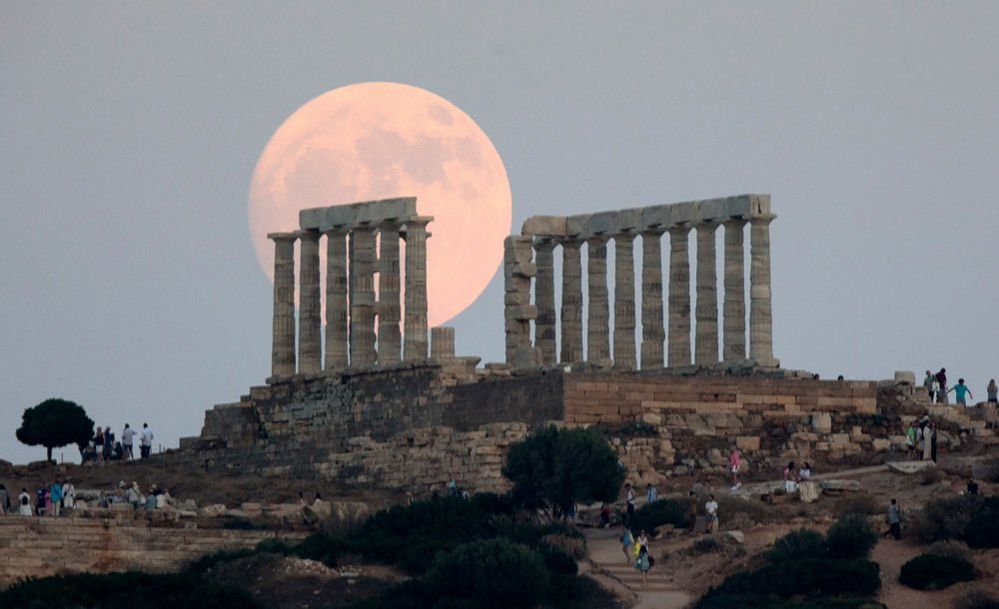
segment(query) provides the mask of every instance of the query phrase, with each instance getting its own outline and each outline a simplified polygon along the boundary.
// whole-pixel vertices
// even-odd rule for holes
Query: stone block
[[[748,452],[754,452],[760,450],[760,438],[757,436],[740,436],[736,438],[736,445],[741,451]]]
[[[906,384],[904,385],[914,386],[916,382],[916,378],[914,372],[898,370],[894,372],[894,380],[896,384]]]

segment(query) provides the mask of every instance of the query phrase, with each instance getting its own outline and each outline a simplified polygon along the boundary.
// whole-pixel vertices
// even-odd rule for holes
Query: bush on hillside
[[[769,558],[774,562],[783,562],[809,558],[820,558],[826,556],[825,537],[819,532],[807,529],[800,529],[791,532],[777,540],[769,554]]]
[[[899,581],[908,587],[921,590],[937,590],[946,588],[956,583],[964,581],[971,581],[975,579],[975,571],[973,565],[966,560],[956,558],[923,554],[911,560],[903,565],[900,572]]]
[[[706,597],[697,604],[695,609],[856,609],[885,609],[884,605],[865,599],[818,598],[801,600],[791,600],[770,596],[740,595],[714,594]]]
[[[965,531],[964,538],[971,547],[980,548],[999,548],[999,496],[992,496],[978,502],[979,508],[973,512]]]
[[[874,496],[863,493],[845,496],[837,500],[833,508],[837,518],[850,514],[874,515],[886,513],[888,507],[881,504]]]
[[[956,559],[966,561],[970,561],[971,557],[971,552],[967,544],[956,540],[947,540],[935,542],[929,546],[926,553],[933,556]]]
[[[629,528],[633,531],[637,532],[641,530],[651,533],[658,527],[669,524],[679,528],[688,526],[688,507],[687,502],[674,498],[660,499],[650,504],[645,505],[636,511],[629,522]]]
[[[964,533],[971,521],[972,515],[975,510],[975,503],[962,496],[930,501],[915,515],[910,529],[918,539],[925,543],[949,539],[964,540]]]
[[[738,518],[742,515],[752,521],[763,523],[775,521],[780,515],[778,511],[762,501],[747,499],[738,496],[728,495],[720,495],[715,498],[719,505],[718,514],[720,524],[725,525]]]
[[[775,595],[784,598],[796,596],[821,597],[826,596],[861,597],[873,595],[880,588],[880,573],[878,564],[865,559],[849,560],[814,558],[804,558],[792,561],[774,563],[753,571],[737,573],[724,581],[715,591],[720,594]]]
[[[545,598],[549,581],[549,573],[540,554],[530,548],[501,539],[495,539],[462,545],[447,553],[440,554],[434,559],[423,580],[426,592],[439,603],[452,601],[454,607],[479,607],[483,609],[505,609],[509,607],[534,607]]]
[[[826,537],[827,555],[832,558],[849,559],[858,559],[867,557],[878,541],[878,534],[869,523],[866,517],[858,514],[847,514],[836,521],[830,528]]]
[[[999,609],[999,599],[991,595],[986,591],[981,589],[974,589],[968,591],[954,603],[954,609]]]

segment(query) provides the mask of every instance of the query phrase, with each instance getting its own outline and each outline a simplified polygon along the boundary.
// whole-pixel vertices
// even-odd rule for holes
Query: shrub
[[[677,527],[686,527],[688,523],[688,503],[678,499],[670,498],[668,499],[660,499],[637,510],[630,521],[628,526],[634,531],[644,530],[650,533],[657,528],[666,524],[671,524]]]
[[[908,587],[921,590],[936,590],[945,588],[956,583],[975,579],[975,573],[973,565],[968,561],[955,558],[923,554],[911,560],[903,565],[900,572],[899,581]]]
[[[692,555],[696,555],[720,552],[724,551],[725,547],[716,537],[704,537],[697,540],[691,545],[688,553]]]
[[[956,601],[954,605],[954,609],[999,609],[999,599],[992,596],[984,590],[980,589],[974,589],[969,591]]]
[[[965,529],[964,538],[970,546],[978,548],[994,548],[999,547],[999,497],[993,496],[974,503],[980,507],[973,511],[968,524]]]
[[[837,520],[830,528],[827,534],[826,541],[827,553],[831,558],[856,559],[867,557],[878,541],[878,535],[864,516],[857,514],[849,514]]]
[[[934,466],[933,468],[925,469],[920,473],[920,484],[926,486],[936,484],[943,480],[945,476],[943,472]]]
[[[345,548],[344,542],[325,533],[316,533],[307,537],[300,543],[289,548],[289,554],[300,557],[321,562],[327,566],[332,567],[338,566],[337,556],[343,552]]]
[[[539,553],[527,547],[501,539],[496,539],[462,545],[447,553],[442,553],[435,557],[423,580],[426,591],[431,598],[450,603],[454,607],[469,605],[486,609],[504,609],[508,607],[533,607],[544,599],[549,581],[549,574]]]
[[[887,510],[887,506],[881,505],[873,495],[863,494],[856,494],[854,495],[846,496],[839,499],[834,506],[834,512],[839,518],[848,514],[874,515],[883,513]]]
[[[771,596],[713,594],[704,598],[696,605],[696,609],[844,609],[884,609],[884,605],[864,599],[832,599],[820,598],[797,601],[783,599]]]
[[[821,533],[807,529],[800,529],[791,532],[776,541],[773,549],[769,554],[769,558],[775,562],[782,562],[810,558],[821,558],[826,554],[825,539]]]
[[[926,553],[933,556],[939,557],[950,558],[966,561],[970,561],[971,553],[969,548],[965,543],[954,540],[937,541],[930,545]]]
[[[974,509],[974,503],[962,497],[947,498],[928,502],[920,512],[916,514],[912,524],[912,531],[919,540],[925,543],[949,539],[964,539],[964,533],[970,523]]]
[[[760,500],[751,500],[736,496],[728,495],[719,495],[715,498],[719,505],[718,515],[720,524],[727,524],[742,515],[756,522],[769,522],[774,520],[779,513]]]
[[[803,558],[797,560],[773,563],[755,571],[737,573],[724,581],[715,591],[720,594],[775,595],[784,598],[795,596],[832,596],[861,597],[873,595],[880,586],[879,565],[867,560],[845,560],[814,558]]]
[[[540,540],[541,544],[550,546],[560,550],[575,560],[583,560],[587,554],[585,539],[581,539],[561,534],[549,534],[544,536]]]
[[[220,551],[203,556],[190,562],[185,569],[188,573],[199,575],[206,574],[220,564],[252,556],[255,552],[255,550],[244,549],[235,551]]]

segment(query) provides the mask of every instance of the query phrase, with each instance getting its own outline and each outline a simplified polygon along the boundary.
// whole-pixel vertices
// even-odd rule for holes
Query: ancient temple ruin
[[[524,221],[521,235],[508,237],[504,243],[506,362],[516,368],[584,363],[624,370],[650,370],[735,363],[775,369],[780,363],[773,357],[769,225],[776,217],[770,210],[770,195],[742,195],[730,197],[570,216],[534,216]],[[723,349],[720,355],[715,240],[717,227],[724,226],[724,262]],[[687,242],[692,228],[696,231],[696,329],[692,361],[691,340],[690,265]],[[749,349],[747,358],[744,262],[744,226],[750,224],[750,269]],[[611,349],[611,337],[606,249],[612,239],[615,251],[613,353]],[[554,259],[556,246],[562,250],[561,302],[559,314],[561,343],[557,346]],[[588,309],[586,324],[586,352],[584,356],[581,246],[586,244]],[[641,302],[636,307],[634,242],[640,236],[642,245]],[[661,240],[669,233],[668,298],[664,298]],[[664,361],[664,301],[668,303],[668,351]],[[636,349],[636,321],[641,323],[641,350]]]

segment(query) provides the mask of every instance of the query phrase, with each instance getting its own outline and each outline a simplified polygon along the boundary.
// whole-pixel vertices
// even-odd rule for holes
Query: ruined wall
[[[41,577],[62,573],[88,572],[93,573],[132,570],[159,572],[177,570],[192,559],[220,550],[233,550],[252,547],[264,539],[276,536],[275,532],[259,531],[186,528],[160,528],[137,522],[125,524],[103,519],[0,516],[0,589],[24,577]],[[302,534],[290,533],[293,538]]]

